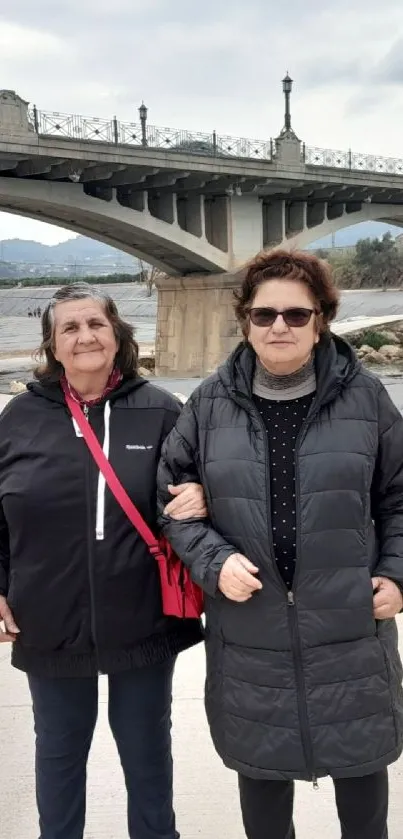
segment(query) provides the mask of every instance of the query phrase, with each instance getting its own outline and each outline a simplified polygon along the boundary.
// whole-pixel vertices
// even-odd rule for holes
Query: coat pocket
[[[12,612],[14,608],[15,595],[16,591],[16,571],[11,569],[9,577],[9,584],[7,598],[7,602]]]
[[[403,737],[403,668],[398,647],[398,639],[396,621],[386,620],[388,621],[377,621],[377,639],[382,652],[389,685],[391,708],[391,712],[393,715],[397,743],[402,745]]]
[[[365,605],[370,615],[370,621],[372,625],[373,634],[377,634],[377,622],[374,615],[374,591],[372,581],[372,577],[370,569],[366,567],[365,572]]]

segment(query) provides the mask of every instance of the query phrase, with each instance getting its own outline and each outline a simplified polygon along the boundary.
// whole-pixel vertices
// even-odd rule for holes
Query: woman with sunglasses
[[[293,839],[294,780],[311,781],[316,789],[320,777],[332,777],[343,839],[387,839],[388,784],[387,766],[400,756],[403,740],[402,670],[398,650],[395,617],[403,608],[403,420],[378,378],[363,368],[349,344],[329,331],[338,308],[338,295],[329,266],[312,254],[277,251],[260,254],[249,266],[236,300],[236,313],[245,338],[221,368],[194,392],[164,446],[159,475],[163,530],[206,594],[207,709],[214,745],[227,766],[238,772],[242,816],[248,839]],[[202,482],[208,502],[209,519],[182,523],[171,518],[168,485],[179,480],[182,473]]]

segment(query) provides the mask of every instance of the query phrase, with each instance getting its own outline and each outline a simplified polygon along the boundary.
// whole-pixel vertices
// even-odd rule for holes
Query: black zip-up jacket
[[[77,435],[60,387],[31,383],[28,391],[12,400],[0,416],[0,593],[6,595],[21,633],[13,647],[12,662],[19,669],[48,676],[91,675],[100,672],[113,672],[165,660],[202,639],[198,621],[184,621],[163,617],[157,564],[110,492],[99,478],[99,472],[84,440]],[[156,526],[156,473],[162,443],[181,411],[173,396],[138,377],[125,381],[101,403],[89,409],[89,420],[125,488],[150,526]]]
[[[215,746],[227,765],[248,777],[274,779],[312,779],[329,774],[334,777],[362,776],[379,770],[398,758],[403,742],[402,669],[398,653],[396,620],[374,621],[372,575],[382,575],[403,584],[403,420],[380,381],[362,367],[348,343],[336,337],[323,339],[316,353],[317,393],[296,445],[297,558],[293,592],[289,593],[275,565],[270,510],[270,467],[266,433],[251,396],[255,357],[251,348],[241,344],[225,364],[194,392],[164,446],[159,472],[161,503],[167,498],[166,485],[184,472],[200,476],[207,496],[210,520],[181,523],[161,517],[165,532],[206,593],[207,635],[206,707]],[[259,567],[263,589],[242,605],[227,599],[217,590],[219,573],[227,556],[238,550]]]

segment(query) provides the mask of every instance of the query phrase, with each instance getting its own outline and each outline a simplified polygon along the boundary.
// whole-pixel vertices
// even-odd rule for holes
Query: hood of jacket
[[[344,339],[332,333],[323,335],[315,350],[315,363],[317,382],[317,399],[322,405],[332,400],[346,386],[362,367],[352,346]],[[241,394],[252,398],[252,388],[256,359],[255,351],[249,343],[241,342],[217,372],[223,385],[231,395]]]

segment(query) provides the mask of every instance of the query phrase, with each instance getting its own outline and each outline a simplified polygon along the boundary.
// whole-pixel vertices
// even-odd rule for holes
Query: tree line
[[[317,255],[331,263],[337,284],[341,288],[346,289],[403,287],[403,252],[398,247],[389,231],[380,238],[359,240],[354,248],[342,250],[334,249],[320,249],[316,251]],[[76,276],[56,277],[42,276],[33,276],[17,279],[0,279],[0,288],[52,286],[60,286],[81,280],[93,284],[145,283],[150,296],[157,280],[164,276],[159,269],[147,266],[140,261],[140,271],[135,274],[123,273],[87,276],[80,278]]]
[[[403,286],[403,253],[398,247],[392,235],[388,232],[381,238],[372,239],[368,238],[359,240],[354,249],[348,250],[318,250],[317,255],[326,260],[331,264],[337,284],[342,289],[379,288],[384,289]]]
[[[77,282],[85,282],[98,285],[107,284],[130,283],[146,283],[148,279],[148,275],[147,271],[143,270],[136,274],[121,273],[97,276],[97,275],[80,277],[74,276],[57,277],[45,276],[26,277],[12,280],[0,279],[0,288],[32,287],[59,286]]]

